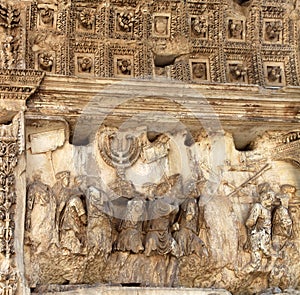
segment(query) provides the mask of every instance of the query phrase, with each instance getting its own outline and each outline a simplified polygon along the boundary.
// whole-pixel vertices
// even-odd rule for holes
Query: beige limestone
[[[299,221],[300,207],[299,190],[300,144],[299,1],[190,0],[186,1],[111,0],[83,1],[64,0],[20,1],[0,0],[0,293],[6,295],[59,293],[86,294],[90,292],[152,294],[271,294],[285,290],[283,294],[296,294],[300,279],[300,228]]]

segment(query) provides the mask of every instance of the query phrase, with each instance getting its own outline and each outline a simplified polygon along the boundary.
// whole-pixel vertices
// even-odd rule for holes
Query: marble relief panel
[[[77,146],[68,143],[66,125],[57,121],[49,125],[42,121],[27,129],[30,140],[27,146],[27,189],[25,239],[26,274],[30,288],[38,290],[40,285],[96,283],[148,286],[214,287],[227,289],[235,294],[242,294],[253,288],[265,289],[271,286],[287,287],[297,283],[298,269],[294,263],[298,258],[300,200],[297,193],[300,183],[298,175],[299,159],[296,148],[300,141],[300,131],[287,132],[277,131],[265,133],[254,141],[248,151],[237,151],[230,133],[210,134],[202,130],[187,143],[187,134],[179,130],[171,132],[153,133],[148,125],[121,129],[110,126],[101,126],[89,144]],[[255,279],[259,272],[263,277],[262,283],[258,286]]]

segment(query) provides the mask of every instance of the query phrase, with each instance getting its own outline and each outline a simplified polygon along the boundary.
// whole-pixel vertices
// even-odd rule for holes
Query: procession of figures
[[[200,256],[209,254],[204,242],[199,238],[199,216],[198,195],[182,197],[182,188],[176,184],[172,187],[170,183],[173,179],[180,183],[180,175],[171,176],[167,185],[163,183],[149,189],[149,195],[145,196],[138,192],[130,181],[118,180],[115,187],[111,191],[111,198],[103,191],[93,186],[86,186],[84,176],[74,177],[72,187],[70,171],[63,171],[56,174],[56,183],[52,188],[44,183],[37,177],[28,187],[26,226],[27,236],[27,242],[38,253],[49,251],[50,245],[55,245],[66,252],[85,255],[90,250],[97,252],[127,251],[133,253],[144,253],[147,257],[154,253],[161,255],[171,254],[176,257],[193,254]],[[111,236],[103,237],[101,217],[106,219],[112,229]]]
[[[29,184],[27,193],[26,234],[25,243],[30,246],[33,252],[37,255],[56,249],[57,255],[67,256],[72,255],[94,257],[101,254],[107,258],[113,253],[126,252],[133,255],[140,254],[148,257],[153,255],[170,256],[179,259],[184,256],[195,255],[201,260],[213,259],[211,255],[211,250],[200,237],[205,236],[204,217],[200,203],[201,197],[201,192],[198,185],[193,185],[193,190],[184,195],[180,174],[170,176],[166,181],[158,184],[147,184],[147,196],[137,191],[131,181],[119,178],[112,184],[109,194],[92,185],[88,185],[85,176],[72,177],[69,171],[63,171],[56,174],[56,182],[52,188],[37,177]],[[280,185],[280,191],[274,192],[269,184],[265,182],[258,185],[258,200],[252,207],[245,222],[245,226],[247,230],[247,241],[244,246],[244,250],[251,252],[251,261],[240,269],[236,276],[245,275],[268,269],[270,278],[274,281],[279,280],[283,274],[275,267],[285,254],[285,247],[295,235],[299,235],[298,226],[298,220],[293,219],[293,214],[288,202],[295,197],[296,188],[288,184]],[[268,261],[263,265],[264,260]]]
[[[26,271],[30,288],[42,293],[39,287],[44,285],[95,284],[111,284],[171,287],[206,287],[225,288],[238,295],[262,290],[270,287],[285,289],[296,284],[299,279],[298,268],[300,225],[300,203],[295,182],[278,182],[276,166],[271,160],[286,155],[286,148],[299,143],[299,136],[292,133],[283,136],[280,145],[274,147],[269,160],[264,146],[269,137],[263,137],[257,145],[255,151],[243,152],[235,151],[221,166],[220,178],[216,177],[217,173],[208,157],[204,159],[207,147],[211,147],[211,139],[203,136],[193,145],[182,148],[182,160],[184,148],[187,156],[180,169],[169,169],[175,158],[174,138],[167,134],[159,134],[150,141],[145,133],[135,136],[107,128],[99,131],[97,144],[93,145],[95,157],[90,157],[98,170],[93,175],[81,173],[73,169],[57,169],[45,153],[41,165],[49,168],[32,170],[28,176],[26,205],[24,250]],[[59,158],[70,153],[66,145],[60,152]],[[227,148],[233,148],[232,141],[227,136]],[[84,158],[76,164],[80,167],[88,160]],[[141,168],[148,171],[145,177],[141,174]],[[292,138],[287,143],[286,138]]]

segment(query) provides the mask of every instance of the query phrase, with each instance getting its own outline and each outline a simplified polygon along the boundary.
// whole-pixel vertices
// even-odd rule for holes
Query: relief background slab
[[[76,250],[55,238],[48,238],[50,244],[34,244],[35,236],[25,241],[25,266],[29,286],[38,290],[44,285],[59,284],[93,284],[98,283],[149,286],[171,286],[224,288],[236,294],[260,291],[278,283],[283,289],[298,283],[298,258],[299,234],[298,230],[299,200],[297,194],[290,199],[289,208],[293,224],[293,234],[284,249],[285,257],[275,257],[271,263],[266,256],[262,256],[261,263],[252,270],[247,269],[252,260],[245,223],[254,204],[259,202],[259,185],[267,182],[276,194],[280,193],[280,186],[286,183],[299,188],[299,130],[293,122],[295,116],[291,115],[291,123],[287,122],[289,117],[282,109],[268,117],[268,111],[273,108],[274,102],[283,104],[282,95],[292,100],[293,92],[270,92],[267,99],[255,87],[231,88],[225,94],[222,87],[216,87],[213,92],[205,86],[196,89],[160,82],[145,82],[141,84],[135,81],[121,82],[104,87],[99,84],[97,92],[79,113],[70,107],[62,120],[61,108],[45,118],[40,111],[48,112],[52,107],[52,100],[47,100],[47,106],[42,109],[36,106],[45,102],[45,97],[50,98],[52,81],[46,79],[44,87],[30,99],[27,120],[27,183],[31,185],[39,174],[43,183],[54,189],[57,182],[56,174],[66,170],[70,175],[69,188],[78,189],[75,176],[85,175],[87,184],[80,188],[88,223],[83,226],[86,236],[81,240],[82,248]],[[148,220],[142,221],[136,226],[140,229],[142,249],[128,244],[129,250],[121,250],[118,240],[122,230],[121,219],[125,219],[130,200],[141,199],[149,207],[153,200],[170,199],[171,205],[177,204],[179,212],[170,218],[169,230],[175,238],[177,232],[172,228],[184,210],[184,200],[191,198],[196,201],[199,212],[197,237],[207,248],[207,255],[194,252],[178,257],[170,252],[163,256],[153,251],[147,254],[147,231],[144,227]],[[116,158],[114,163],[109,151],[127,148],[110,142],[109,135],[117,132],[126,141],[126,135],[135,135],[136,142],[132,141],[133,157],[128,159]],[[227,96],[230,103],[236,103],[235,98],[242,89],[245,103],[255,102],[260,112],[244,112],[245,119],[234,109],[222,108],[219,96]],[[96,188],[98,203],[93,209],[88,191],[91,187]],[[53,205],[48,204],[47,217],[54,216],[56,198],[54,193]],[[273,275],[280,262],[288,268],[277,277]],[[69,91],[82,98],[80,86],[74,84]],[[155,111],[154,104],[162,106],[170,111],[168,115]],[[71,103],[67,92],[60,102],[61,106]],[[240,136],[243,129],[256,131],[248,136]],[[275,200],[272,209],[273,215],[279,203]],[[242,147],[237,150],[234,134]],[[39,228],[40,234],[46,234],[48,229]],[[144,109],[138,113],[139,105],[143,103]],[[259,124],[255,121],[258,116],[263,118]],[[74,144],[68,142],[69,135]],[[115,198],[114,192],[122,198]],[[282,118],[286,123],[278,123]],[[126,240],[126,232],[121,237]],[[174,94],[181,93],[180,98]]]
[[[119,287],[149,288],[153,286],[198,288],[198,292],[269,295],[287,289],[284,294],[296,294],[300,278],[299,254],[300,232],[299,221],[300,155],[299,26],[300,14],[299,1],[269,0],[265,1],[211,0],[198,1],[74,0],[44,0],[20,1],[0,0],[0,293],[5,295],[56,292],[86,292],[99,292],[99,284],[120,286],[109,290],[119,292]]]

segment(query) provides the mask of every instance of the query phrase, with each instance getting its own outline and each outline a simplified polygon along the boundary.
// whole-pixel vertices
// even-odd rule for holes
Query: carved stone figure
[[[164,199],[156,199],[149,202],[148,212],[149,216],[149,220],[146,224],[146,231],[147,233],[145,239],[145,253],[148,257],[154,252],[160,255],[165,255],[169,253],[175,256],[179,256],[178,246],[175,240],[171,234],[171,228],[174,223],[174,216],[178,211],[178,207],[175,203],[175,205],[167,203]]]
[[[197,200],[193,198],[187,198],[181,206],[180,214],[177,223],[174,224],[174,229],[179,230],[174,233],[174,237],[177,242],[180,252],[180,256],[185,256],[193,254],[199,255],[200,259],[203,255],[208,256],[208,252],[204,243],[199,237],[199,210]]]
[[[119,233],[116,244],[116,251],[130,251],[134,253],[138,253],[144,250],[143,242],[142,227],[142,221],[143,223],[142,217],[145,212],[145,205],[142,199],[136,198],[128,201],[125,215],[123,220],[121,220],[118,230],[119,230]]]
[[[56,199],[56,213],[55,220],[57,231],[58,231],[60,216],[62,211],[65,206],[66,203],[69,198],[71,192],[69,187],[70,181],[70,172],[68,171],[63,171],[56,174],[55,177],[57,181],[53,187],[53,192]]]
[[[47,185],[41,182],[40,178],[36,178],[29,186],[27,192],[27,201],[26,224],[26,229],[30,234],[30,243],[36,253],[45,252],[49,249],[50,245],[57,242],[57,237],[55,227],[55,212],[56,204],[51,188]]]
[[[281,250],[284,246],[287,240],[291,237],[292,233],[292,221],[288,209],[289,201],[292,194],[296,191],[295,187],[291,185],[285,184],[280,187],[280,192],[277,196],[281,204],[276,208],[273,216],[272,225],[272,243],[273,247],[277,252]]]
[[[111,209],[109,207],[107,200],[105,200],[105,193],[93,186],[90,186],[87,190],[87,211],[88,215],[87,232],[87,247],[89,252],[89,256],[92,257],[98,254],[102,254],[106,256],[111,253],[112,249],[112,225],[109,216],[112,215]]]
[[[250,212],[250,214],[246,222],[246,227],[248,228],[249,238],[251,253],[251,260],[250,269],[253,271],[258,269],[261,265],[263,255],[269,258],[271,257],[271,229],[272,225],[271,221],[271,211],[274,200],[275,193],[271,189],[269,183],[263,183],[258,186],[259,196],[259,203],[254,204]]]
[[[129,199],[131,199],[135,197],[137,193],[134,186],[132,182],[120,177],[117,177],[116,181],[115,181],[112,183],[110,185],[111,190],[116,194],[116,197],[121,197]]]
[[[269,278],[269,282],[270,286],[282,287],[283,286],[288,286],[292,279],[292,277],[289,272],[289,262],[291,253],[290,250],[296,246],[292,243],[287,243],[292,237],[292,230],[293,224],[289,210],[289,202],[294,195],[296,189],[293,185],[285,184],[280,186],[280,194],[277,194],[277,198],[280,202],[279,206],[275,208],[273,215],[272,226],[272,244],[273,248],[276,252],[274,264],[270,272]]]
[[[68,249],[71,253],[76,254],[83,253],[86,241],[85,232],[86,234],[85,227],[87,223],[87,217],[86,212],[81,199],[81,193],[71,195],[64,208],[63,207],[62,213],[60,218],[59,233],[60,241],[62,248]]]

